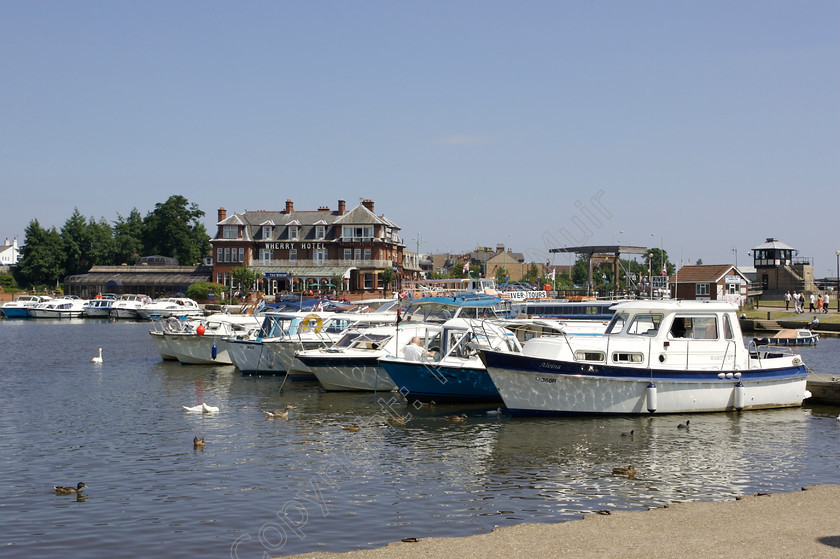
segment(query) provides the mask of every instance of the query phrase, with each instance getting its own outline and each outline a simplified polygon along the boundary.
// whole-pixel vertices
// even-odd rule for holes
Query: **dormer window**
[[[288,238],[291,240],[297,240],[298,238],[299,231],[299,227],[296,225],[289,225],[288,228]]]
[[[222,235],[224,239],[234,239],[239,238],[239,229],[237,225],[224,225],[223,228]]]
[[[270,239],[272,234],[272,227],[270,226],[263,226],[262,229],[262,237],[265,241],[266,240]]]
[[[326,229],[324,225],[316,225],[315,229],[316,239],[320,240],[325,238],[325,233]]]

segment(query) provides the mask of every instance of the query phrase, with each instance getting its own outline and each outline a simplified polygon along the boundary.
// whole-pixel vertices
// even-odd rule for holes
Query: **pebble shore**
[[[679,503],[664,507],[641,511],[612,511],[608,514],[589,513],[581,520],[550,524],[525,524],[497,529],[490,533],[458,538],[417,538],[417,542],[407,533],[407,542],[395,542],[381,548],[360,550],[344,553],[310,553],[297,555],[293,558],[340,559],[362,559],[452,557],[460,559],[483,559],[489,557],[527,557],[531,559],[567,557],[578,559],[613,557],[625,559],[648,559],[652,557],[765,559],[769,557],[824,558],[840,557],[840,517],[837,512],[840,501],[840,485],[820,485],[805,488],[796,492],[745,496],[733,501]]]

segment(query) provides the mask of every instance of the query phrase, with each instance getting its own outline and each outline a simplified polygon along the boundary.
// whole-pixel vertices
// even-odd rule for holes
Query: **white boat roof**
[[[665,300],[645,300],[631,301],[619,303],[612,307],[616,312],[623,311],[632,311],[636,312],[643,311],[672,312],[733,312],[738,310],[734,304],[723,301],[668,300]]]

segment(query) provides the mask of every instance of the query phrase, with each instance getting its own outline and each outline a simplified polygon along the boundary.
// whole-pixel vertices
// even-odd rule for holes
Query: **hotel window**
[[[373,230],[373,226],[348,226],[342,226],[342,237],[347,238],[365,238],[369,239],[373,237],[374,232]]]
[[[371,258],[371,249],[364,249],[364,260],[370,260]]]
[[[259,249],[259,258],[261,262],[265,264],[269,262],[273,259],[273,251],[270,249]]]
[[[289,261],[296,261],[297,257],[297,250],[295,249],[290,249],[289,252],[288,257]]]
[[[352,249],[348,248],[345,248],[343,254],[343,259],[346,260],[351,260],[352,258]]]
[[[355,249],[354,250],[354,260],[360,260],[361,258],[361,249],[357,248]]]
[[[327,257],[327,249],[315,249],[313,252],[313,258],[317,263],[322,264],[326,261]]]
[[[265,239],[270,239],[271,237],[271,227],[269,226],[263,226],[262,229],[262,238]]]
[[[239,249],[238,262],[244,262],[245,260],[245,248],[243,247]]]
[[[234,225],[224,225],[223,228],[223,238],[228,239],[233,239],[238,238],[239,234],[238,230],[238,226]]]
[[[364,274],[364,289],[368,290],[373,289],[373,274]]]
[[[224,262],[230,262],[230,248],[225,248],[224,251]]]
[[[317,225],[315,229],[316,233],[316,239],[324,239],[325,237],[325,226],[321,225]]]
[[[216,262],[220,263],[223,262],[223,249],[221,248],[217,248],[217,253]]]
[[[708,283],[696,283],[696,296],[708,296],[710,293],[710,287]]]
[[[298,238],[298,226],[294,225],[290,225],[288,228],[288,238],[291,240],[297,240]]]
[[[221,272],[217,272],[216,283],[223,284],[224,278],[223,273]]]

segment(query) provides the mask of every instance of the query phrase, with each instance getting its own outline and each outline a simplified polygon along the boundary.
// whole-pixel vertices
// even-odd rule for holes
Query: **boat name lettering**
[[[562,369],[562,365],[550,362],[545,361],[540,363],[540,368],[547,369],[563,370]]]
[[[549,383],[556,383],[557,379],[556,378],[544,377],[537,377],[538,382]]]
[[[301,242],[297,243],[289,242],[281,242],[279,243],[265,243],[265,248],[272,250],[289,250],[300,249],[304,250],[317,249],[325,249],[325,243],[321,243]]]

